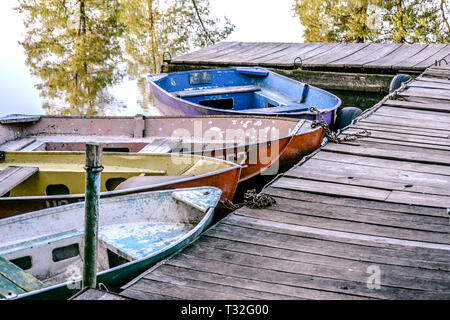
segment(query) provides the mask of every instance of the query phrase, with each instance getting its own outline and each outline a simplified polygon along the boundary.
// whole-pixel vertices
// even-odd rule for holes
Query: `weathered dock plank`
[[[408,69],[422,69],[427,67],[433,64],[436,60],[440,60],[442,58],[442,54],[445,54],[447,46],[443,46],[439,44],[428,44],[425,48],[417,53],[418,54],[410,55],[409,57],[394,65],[394,68],[399,69],[403,68]],[[428,60],[432,57],[433,60]]]
[[[408,69],[406,68],[410,67],[402,64],[402,62],[409,59],[413,56],[417,55],[427,47],[427,44],[402,44],[398,49],[388,54],[381,58],[371,62],[364,64],[364,68],[385,69],[393,69],[398,70],[402,68]]]
[[[210,47],[203,48],[197,51],[171,58],[170,64],[230,66],[249,65],[256,65],[274,68],[294,68],[294,60],[298,57],[302,59],[302,68],[318,68],[331,71],[335,69],[369,69],[376,70],[397,72],[401,70],[418,71],[422,72],[427,68],[432,66],[435,62],[450,56],[450,46],[445,44],[365,44],[355,43],[351,44],[337,43],[282,43],[260,42],[221,42]]]
[[[365,64],[370,63],[379,59],[393,52],[401,46],[398,44],[371,44],[354,53],[353,54],[330,63],[328,65],[336,67],[358,68],[362,68]]]
[[[450,75],[450,68],[433,67],[386,99],[364,113],[341,133],[346,136],[364,129],[371,132],[371,136],[337,144],[329,143],[269,184],[261,193],[274,197],[276,204],[264,209],[241,208],[226,217],[204,233],[197,241],[152,268],[122,288],[121,295],[137,299],[412,299],[448,299],[450,295],[450,233],[448,209],[450,205],[450,124],[447,80]],[[429,54],[441,52],[442,48],[424,45],[416,48],[415,55],[404,58],[413,63],[419,63]],[[311,52],[323,46],[311,46]],[[322,58],[329,59],[329,55],[323,53]],[[376,274],[378,281],[371,281]]]
[[[282,51],[271,54],[261,58],[257,60],[260,65],[265,66],[274,66],[277,64],[281,65],[286,62],[290,65],[296,57],[303,56],[307,54],[311,55],[315,50],[316,54],[319,54],[337,45],[338,44],[316,43],[308,43],[304,45],[303,44],[287,43],[287,47]]]
[[[224,41],[197,51],[184,54],[172,58],[163,67],[163,72],[170,72],[212,68],[246,66],[259,66],[268,68],[292,78],[328,90],[343,90],[369,92],[388,92],[390,83],[395,74],[400,73],[419,74],[438,62],[442,65],[450,61],[450,44],[395,44],[365,43],[319,43],[247,42],[228,42]],[[439,70],[430,68],[429,72],[442,74]]]
[[[332,63],[340,60],[350,56],[370,45],[366,43],[352,44],[342,43],[328,51],[316,56],[304,59],[302,66],[307,67],[318,67]]]

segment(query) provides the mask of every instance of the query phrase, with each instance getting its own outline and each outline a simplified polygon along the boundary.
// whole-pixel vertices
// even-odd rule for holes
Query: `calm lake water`
[[[84,114],[80,108],[71,106],[60,109],[58,98],[52,100],[42,94],[46,90],[39,90],[36,85],[43,82],[40,78],[31,74],[30,67],[26,65],[26,59],[30,54],[18,42],[24,40],[29,30],[25,29],[23,22],[23,15],[11,9],[17,5],[17,1],[7,0],[2,0],[0,6],[3,30],[8,30],[2,42],[2,49],[0,53],[0,91],[2,98],[0,102],[0,117],[10,114]],[[158,111],[153,105],[149,93],[148,84],[144,90],[136,80],[132,80],[126,74],[117,85],[105,85],[104,90],[112,98],[108,100],[102,100],[101,106],[95,105],[95,111],[105,115],[126,115],[131,116],[139,113],[147,115],[159,115]],[[364,109],[372,106],[380,100],[386,94],[365,94],[350,92],[330,91],[342,98],[344,106],[355,106]],[[50,103],[55,107],[44,107]],[[124,64],[119,64],[116,68],[121,68]]]

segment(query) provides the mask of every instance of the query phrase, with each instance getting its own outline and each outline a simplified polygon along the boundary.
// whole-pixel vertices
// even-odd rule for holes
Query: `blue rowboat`
[[[113,290],[130,281],[154,264],[174,252],[186,246],[200,235],[212,222],[214,210],[221,196],[221,190],[214,187],[199,187],[146,192],[101,199],[99,211],[99,220],[97,260],[97,284],[103,283],[108,289]],[[84,230],[84,203],[77,203],[41,210],[0,220],[0,298],[23,299],[67,299],[81,289],[82,261]]]
[[[333,124],[337,109],[341,104],[341,100],[336,96],[326,91],[300,82],[259,67],[241,67],[239,68],[204,70],[155,74],[148,77],[157,107],[164,115],[212,115],[229,114],[262,115],[291,117],[312,120],[325,120],[329,126]]]

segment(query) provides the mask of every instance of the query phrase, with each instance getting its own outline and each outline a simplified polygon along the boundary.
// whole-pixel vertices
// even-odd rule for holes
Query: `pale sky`
[[[23,38],[21,33],[23,26],[19,12],[17,12],[10,9],[18,4],[16,0],[0,0],[0,24],[2,40],[2,47],[0,51],[0,93],[2,97],[0,100],[0,117],[4,115],[16,113],[33,114],[42,114],[41,107],[41,100],[37,91],[34,87],[34,83],[25,64],[25,56],[22,48],[18,43],[19,39]]]
[[[304,28],[300,23],[299,18],[294,16],[293,8],[295,0],[210,0],[211,6],[211,13],[215,16],[220,17],[227,16],[235,26],[234,32],[225,40],[232,41],[265,42],[303,42],[303,32]]]
[[[210,0],[212,15],[221,18],[226,15],[235,26],[233,33],[226,39],[227,41],[276,42],[303,42],[303,29],[298,19],[294,17],[293,6],[295,0]],[[25,64],[25,58],[22,47],[17,42],[23,38],[23,29],[22,18],[19,13],[10,9],[17,6],[17,0],[0,0],[0,24],[2,40],[2,47],[0,51],[0,93],[2,97],[0,101],[0,117],[11,113],[42,114],[41,105],[41,100],[34,86],[35,80],[30,76],[28,68]],[[131,114],[135,111],[139,112],[136,105],[137,88],[134,84],[124,83],[115,90],[116,98],[125,102],[129,108],[127,112]]]

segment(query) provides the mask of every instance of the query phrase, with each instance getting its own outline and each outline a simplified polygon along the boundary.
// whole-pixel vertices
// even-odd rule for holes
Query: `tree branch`
[[[447,6],[446,0],[441,0],[440,9],[442,14],[443,20],[447,27],[449,33],[450,31],[450,24],[448,19],[446,15],[445,14],[444,4],[446,8]]]
[[[151,52],[153,61],[153,65],[151,66],[152,70],[151,71],[152,73],[156,73],[157,66],[155,65],[157,64],[156,51],[157,48],[155,43],[156,33],[155,35],[154,17],[154,13],[153,0],[148,0],[147,3],[147,9],[149,14],[150,30],[151,36],[150,34],[151,40]]]
[[[211,44],[215,44],[214,43],[211,39],[208,32],[207,31],[202,20],[200,16],[200,14],[198,10],[197,5],[195,0],[191,0],[193,4],[195,10],[200,23],[204,31],[206,37],[210,42]]]

